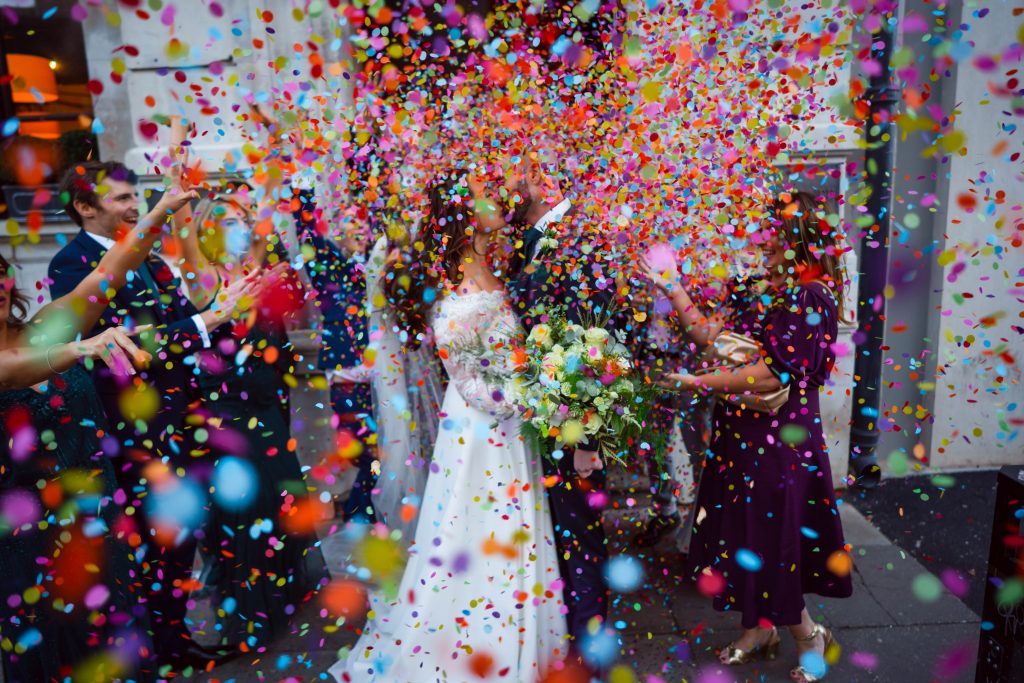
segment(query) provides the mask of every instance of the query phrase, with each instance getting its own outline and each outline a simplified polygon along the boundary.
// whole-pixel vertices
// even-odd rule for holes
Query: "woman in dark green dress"
[[[62,680],[73,673],[94,669],[102,681],[120,677],[141,679],[137,669],[150,650],[145,612],[139,604],[138,567],[133,560],[133,531],[118,501],[117,487],[108,451],[117,446],[101,441],[106,420],[87,372],[79,366],[75,366],[34,388],[0,392],[0,419],[9,438],[0,442],[0,595],[4,599],[2,633],[4,680],[10,683]]]

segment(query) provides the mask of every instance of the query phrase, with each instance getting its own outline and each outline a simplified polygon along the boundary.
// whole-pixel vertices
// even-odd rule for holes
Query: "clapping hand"
[[[99,334],[76,343],[76,352],[79,358],[100,359],[116,375],[127,376],[136,374],[136,367],[145,367],[152,358],[151,354],[141,349],[130,339],[129,334],[136,334],[150,327],[144,326],[129,332],[125,327],[109,328]]]
[[[198,199],[198,193],[194,190],[184,190],[179,186],[169,188],[165,191],[156,205],[155,210],[161,215],[172,215],[176,213],[187,205],[193,200]]]
[[[696,375],[687,373],[666,373],[655,383],[667,389],[672,389],[684,391],[694,391],[700,388],[698,383]]]
[[[230,282],[218,292],[210,310],[214,312],[214,325],[218,325],[231,319],[236,312],[247,310],[257,298],[263,286],[264,271],[255,270]]]
[[[263,281],[260,290],[273,287],[285,281],[289,276],[290,267],[287,261],[280,261],[264,273]]]

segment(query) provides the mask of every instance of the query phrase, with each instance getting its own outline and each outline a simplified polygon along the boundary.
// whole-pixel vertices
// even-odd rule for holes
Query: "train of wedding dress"
[[[492,675],[495,679],[529,683],[540,679],[550,665],[564,657],[567,644],[562,590],[550,517],[542,485],[541,462],[523,445],[514,408],[503,398],[502,383],[511,368],[500,360],[517,325],[502,292],[480,292],[466,295],[448,295],[437,304],[432,328],[450,379],[440,411],[437,434],[409,558],[395,601],[374,613],[357,643],[330,671],[337,681],[412,683],[477,681]]]

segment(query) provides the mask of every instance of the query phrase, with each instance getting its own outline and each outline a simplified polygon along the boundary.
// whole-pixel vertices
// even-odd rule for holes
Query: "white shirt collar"
[[[108,250],[112,248],[115,244],[114,240],[108,237],[95,233],[85,230],[86,234],[93,239],[98,243],[104,248]]]
[[[541,232],[545,232],[548,225],[559,220],[568,212],[571,207],[571,203],[568,198],[564,198],[561,202],[552,208],[536,222],[533,228]]]
[[[105,249],[109,251],[116,244],[115,240],[105,236],[85,230],[86,234],[98,243]],[[171,270],[176,278],[181,279],[181,272],[179,267],[169,259],[162,254],[158,253],[152,253],[149,255],[159,257]]]

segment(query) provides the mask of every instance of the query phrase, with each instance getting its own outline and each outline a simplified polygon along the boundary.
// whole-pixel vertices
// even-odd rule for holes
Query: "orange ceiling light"
[[[58,98],[58,93],[56,79],[54,71],[50,66],[50,58],[22,54],[7,54],[7,64],[8,72],[15,78],[11,84],[13,101],[18,104],[35,104],[55,102]]]

